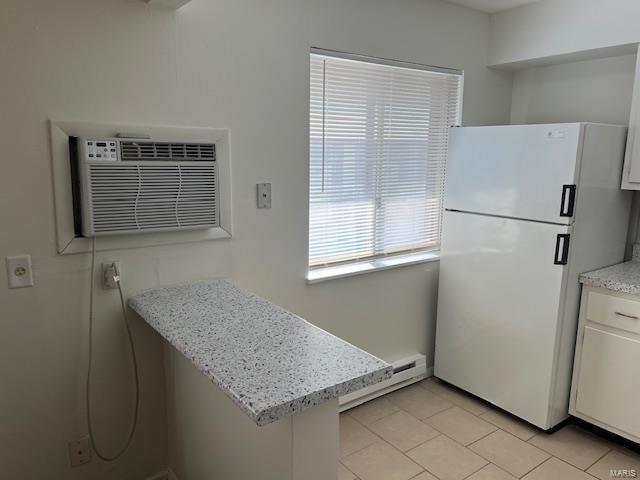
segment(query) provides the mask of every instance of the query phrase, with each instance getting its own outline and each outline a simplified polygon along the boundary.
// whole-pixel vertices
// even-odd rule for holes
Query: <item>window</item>
[[[310,191],[309,268],[333,266],[348,262],[378,259],[386,255],[439,249],[445,170],[449,126],[459,124],[461,108],[462,73],[457,71],[327,52],[314,49],[311,54],[310,81]]]

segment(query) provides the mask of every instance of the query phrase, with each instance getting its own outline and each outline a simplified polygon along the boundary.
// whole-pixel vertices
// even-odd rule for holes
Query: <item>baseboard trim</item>
[[[340,397],[340,401],[339,412],[345,411],[381,396],[404,387],[420,381],[428,377],[433,375],[433,367],[426,367],[426,356],[422,354],[415,354],[415,355],[393,363],[394,369],[394,375],[389,379],[379,383],[362,389]]]

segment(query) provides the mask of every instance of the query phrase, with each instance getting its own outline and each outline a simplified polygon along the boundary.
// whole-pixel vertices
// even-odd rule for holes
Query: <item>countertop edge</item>
[[[393,371],[393,367],[390,365],[379,370],[362,375],[333,386],[297,398],[288,402],[262,410],[257,415],[255,421],[257,425],[262,426],[301,412],[307,409],[338,397],[380,382],[392,377]],[[285,406],[288,412],[280,413],[277,412]]]
[[[604,288],[616,292],[631,294],[640,294],[640,286],[636,286],[623,282],[611,280],[606,280],[589,276],[585,274],[580,274],[580,282],[584,285],[595,287]]]
[[[579,275],[579,280],[581,284],[598,288],[604,288],[616,292],[636,295],[640,294],[640,262],[635,258],[629,261],[623,262],[595,270],[583,273]],[[634,253],[638,248],[634,247]]]

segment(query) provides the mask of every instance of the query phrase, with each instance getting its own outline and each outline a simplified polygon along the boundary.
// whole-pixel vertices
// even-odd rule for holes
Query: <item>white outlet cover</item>
[[[73,441],[69,442],[68,447],[70,461],[71,467],[75,467],[91,462],[91,452],[89,438],[85,437],[77,441]]]
[[[10,256],[6,257],[6,265],[9,288],[18,288],[29,287],[34,285],[32,268],[30,255],[24,254],[25,255]]]
[[[113,270],[113,264],[114,262],[121,278],[122,274],[121,265],[120,261],[102,263],[103,281],[103,289],[117,289],[117,284],[113,278],[115,273]]]

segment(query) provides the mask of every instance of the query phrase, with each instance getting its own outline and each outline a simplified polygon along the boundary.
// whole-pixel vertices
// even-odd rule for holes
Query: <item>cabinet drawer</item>
[[[585,332],[581,355],[581,360],[575,407],[576,411],[637,437],[640,437],[640,416],[638,412],[638,400],[640,396],[640,372],[637,367],[640,363],[640,341],[587,326]]]
[[[631,332],[640,334],[640,302],[607,294],[591,291],[588,295],[586,313],[586,317],[589,321],[601,324]]]

